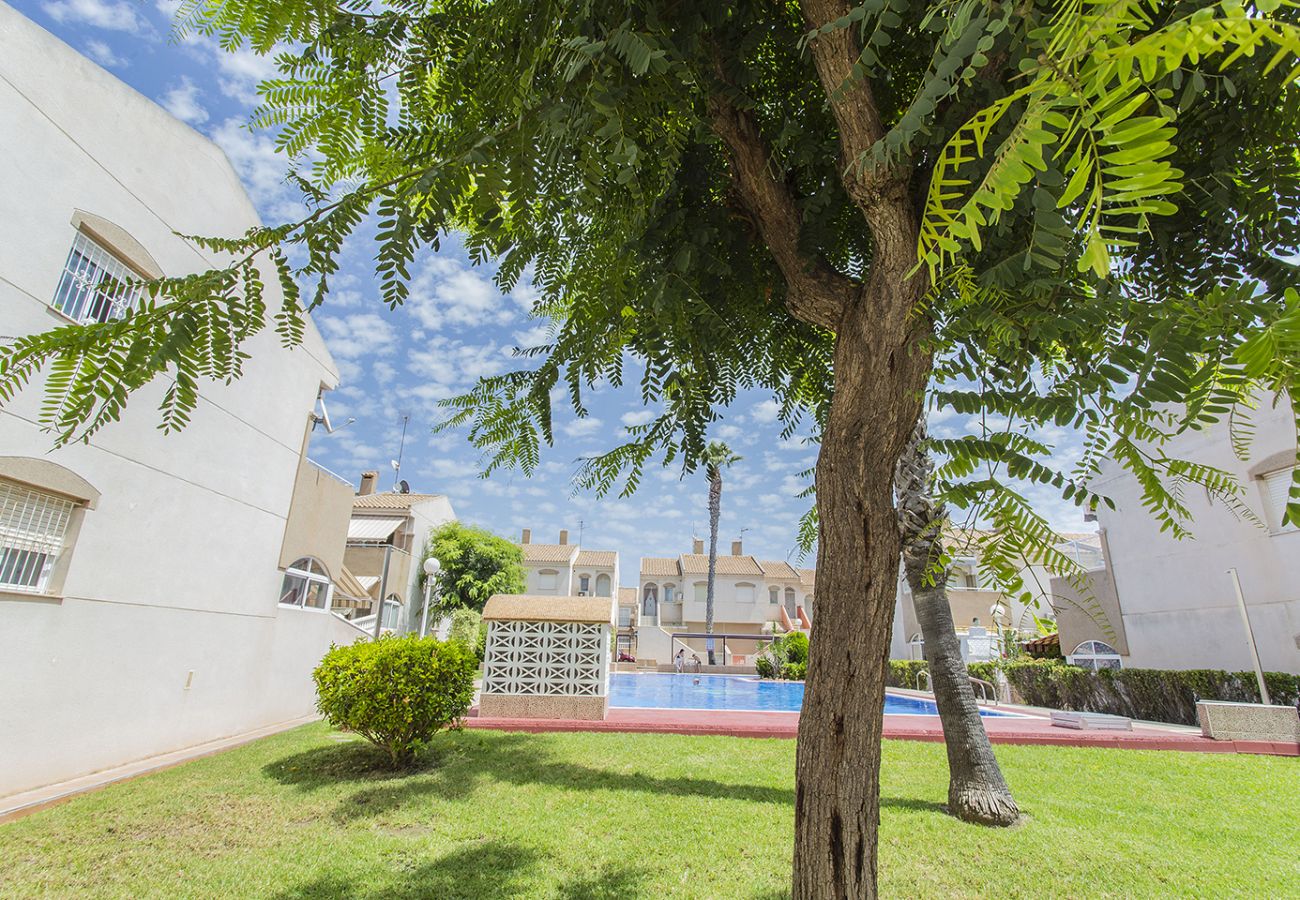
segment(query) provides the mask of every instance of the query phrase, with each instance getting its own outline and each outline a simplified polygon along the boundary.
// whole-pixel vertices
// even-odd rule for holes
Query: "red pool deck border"
[[[795,738],[800,714],[794,712],[629,708],[611,707],[605,720],[592,721],[497,718],[478,717],[476,708],[465,721],[466,727],[502,731],[656,733],[745,737]],[[1216,741],[1191,732],[1136,725],[1129,732],[1073,730],[1054,726],[1042,715],[1012,718],[986,717],[983,721],[992,743],[1254,754],[1300,757],[1300,743],[1255,741]],[[944,738],[939,718],[930,716],[884,715],[884,738],[939,742]]]

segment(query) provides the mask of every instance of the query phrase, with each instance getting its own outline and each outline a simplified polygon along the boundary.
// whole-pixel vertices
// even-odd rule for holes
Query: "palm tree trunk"
[[[715,467],[710,473],[709,499],[708,499],[710,523],[710,540],[706,598],[706,634],[711,635],[707,640],[707,657],[709,666],[715,666],[715,653],[711,636],[714,629],[714,612],[715,580],[722,480],[721,469]]]
[[[934,571],[942,552],[942,528],[947,512],[932,499],[930,488],[932,463],[923,446],[926,425],[921,420],[897,465],[895,482],[905,571],[922,634],[933,689],[945,737],[950,773],[948,800],[949,811],[962,820],[996,826],[1008,826],[1019,820],[1019,810],[1002,775],[988,739],[961,654],[945,586],[946,571]]]

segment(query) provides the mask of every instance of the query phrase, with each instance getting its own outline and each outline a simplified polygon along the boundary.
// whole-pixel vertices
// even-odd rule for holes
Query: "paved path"
[[[791,712],[628,708],[611,707],[604,721],[479,718],[475,709],[465,723],[470,728],[533,732],[566,732],[570,731],[660,733],[792,738],[797,734],[799,714]],[[1202,737],[1198,732],[1174,726],[1134,725],[1132,732],[1075,730],[1052,726],[1046,716],[1030,714],[1022,718],[985,717],[984,722],[991,741],[998,743],[1265,754],[1271,755],[1300,756],[1300,744],[1262,741],[1217,741]],[[885,738],[942,742],[943,732],[937,716],[885,715],[884,722]]]

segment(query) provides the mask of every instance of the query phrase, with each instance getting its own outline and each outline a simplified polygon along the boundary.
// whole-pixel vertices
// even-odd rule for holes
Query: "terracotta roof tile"
[[[741,556],[719,555],[716,560],[715,570],[717,574],[726,575],[754,575],[761,576],[763,572],[758,563],[752,556]],[[708,570],[708,562],[709,558],[707,554],[682,554],[681,559],[682,572],[688,574],[706,574]]]
[[[664,558],[642,557],[640,569],[640,574],[647,576],[675,576],[680,575],[678,560],[674,558]]]
[[[759,560],[758,562],[764,573],[768,578],[797,580],[800,576],[787,562],[779,560]]]
[[[520,545],[525,563],[568,563],[578,549],[577,545],[571,544],[543,544],[529,543]]]
[[[798,571],[801,584],[810,585],[815,584],[815,578],[816,570],[813,568],[800,568]]]
[[[620,587],[618,591],[618,598],[620,603],[625,604],[636,604],[638,600],[638,589],[634,587]]]
[[[617,552],[600,550],[580,550],[575,564],[579,565],[597,567],[613,567],[617,560]]]
[[[380,492],[366,495],[359,495],[354,497],[354,509],[408,509],[413,505],[423,501],[443,496],[439,494],[417,494],[413,493],[403,494],[395,492]]]
[[[615,604],[612,598],[577,597],[572,596],[509,595],[499,594],[491,597],[484,608],[482,619],[490,620],[555,621],[606,623],[613,625],[615,621]]]

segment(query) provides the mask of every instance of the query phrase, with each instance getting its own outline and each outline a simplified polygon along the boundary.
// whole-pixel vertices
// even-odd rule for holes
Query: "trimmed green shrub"
[[[1064,710],[1106,713],[1138,719],[1196,725],[1196,700],[1261,701],[1254,673],[1204,670],[1105,669],[1095,672],[1052,659],[1022,659],[968,664],[969,674],[995,684],[996,670],[1001,669],[1010,683],[1014,700],[1029,705]],[[1300,694],[1300,675],[1273,672],[1265,673],[1266,684],[1274,704],[1295,705]],[[915,689],[917,672],[929,667],[923,660],[889,660],[887,686]]]
[[[801,681],[806,678],[807,662],[792,662],[785,663],[781,670],[781,678],[785,680],[790,680]]]
[[[804,632],[791,632],[780,640],[785,649],[787,660],[792,663],[801,663],[807,665],[809,654],[809,638]]]
[[[386,751],[393,767],[408,766],[437,731],[455,724],[468,713],[473,694],[473,679],[477,666],[473,652],[460,641],[439,642],[435,639],[408,635],[400,637],[388,636],[344,646],[333,646],[313,672],[318,697],[317,708],[332,725],[361,735]]]
[[[483,622],[481,613],[476,610],[463,608],[451,612],[451,623],[448,633],[448,640],[460,641],[474,653],[479,664],[484,659],[487,634],[487,623]]]
[[[758,676],[765,679],[773,679],[778,677],[778,665],[771,655],[767,652],[763,652],[758,655],[755,660],[756,671]]]

